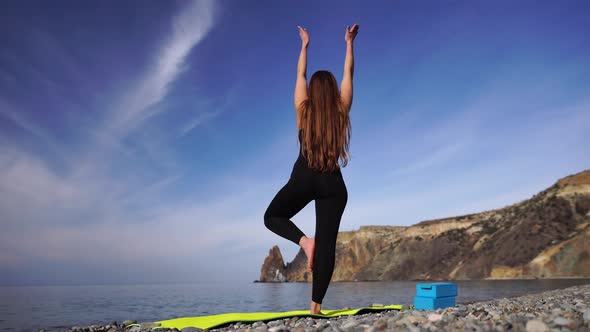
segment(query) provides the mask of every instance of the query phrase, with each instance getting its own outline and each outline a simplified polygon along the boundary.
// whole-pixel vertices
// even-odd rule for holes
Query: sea
[[[17,286],[0,286],[0,331],[59,331],[75,326],[104,325],[116,320],[119,324],[130,318],[139,322],[164,320],[178,317],[207,315],[231,312],[278,311],[310,309],[311,283],[285,283],[225,282],[221,283],[117,285]],[[376,282],[331,282],[322,304],[322,309],[358,308],[375,304],[412,304],[416,284],[420,281],[380,281]],[[590,279],[537,279],[533,280],[502,280],[454,281],[458,287],[457,304],[513,296],[590,283]]]

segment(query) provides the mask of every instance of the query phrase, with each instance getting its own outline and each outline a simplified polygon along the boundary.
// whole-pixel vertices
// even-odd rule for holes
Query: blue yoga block
[[[440,282],[436,283],[425,283],[416,285],[416,296],[435,298],[453,296],[457,296],[457,287],[455,283],[445,282]]]
[[[442,308],[451,307],[455,306],[455,296],[439,297],[435,298],[431,297],[415,296],[414,299],[414,309],[432,310]]]

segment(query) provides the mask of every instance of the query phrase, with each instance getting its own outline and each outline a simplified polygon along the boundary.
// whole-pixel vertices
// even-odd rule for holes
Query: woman
[[[306,80],[307,60],[307,48],[309,44],[309,36],[307,30],[298,26],[302,44],[298,62],[294,101],[300,146],[299,156],[295,163],[288,181],[279,191],[269,205],[264,215],[265,227],[302,247],[308,259],[308,270],[313,272],[312,299],[309,310],[313,314],[321,314],[321,305],[333,273],[335,262],[335,250],[340,221],[346,205],[348,196],[338,161],[341,160],[343,168],[347,164],[349,155],[350,123],[349,115],[353,94],[353,42],[358,32],[359,25],[355,24],[351,27],[347,26],[345,34],[346,52],[343,77],[340,90],[334,77],[329,71],[319,70],[313,74],[308,89]],[[308,204],[311,200],[315,200],[316,218],[315,237],[308,238],[290,219]]]

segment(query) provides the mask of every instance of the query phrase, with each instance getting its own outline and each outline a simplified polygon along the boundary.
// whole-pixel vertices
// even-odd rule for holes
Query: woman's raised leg
[[[278,235],[293,242],[300,246],[301,237],[305,235],[290,219],[307,205],[313,198],[311,194],[304,185],[299,183],[291,177],[288,182],[283,186],[275,196],[267,208],[264,215],[264,223],[267,228]]]

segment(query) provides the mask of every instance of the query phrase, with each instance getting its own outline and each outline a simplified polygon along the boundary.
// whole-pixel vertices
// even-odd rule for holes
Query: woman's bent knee
[[[266,228],[271,229],[273,228],[274,220],[270,212],[270,209],[267,209],[265,213],[263,218],[264,220],[264,224]]]

